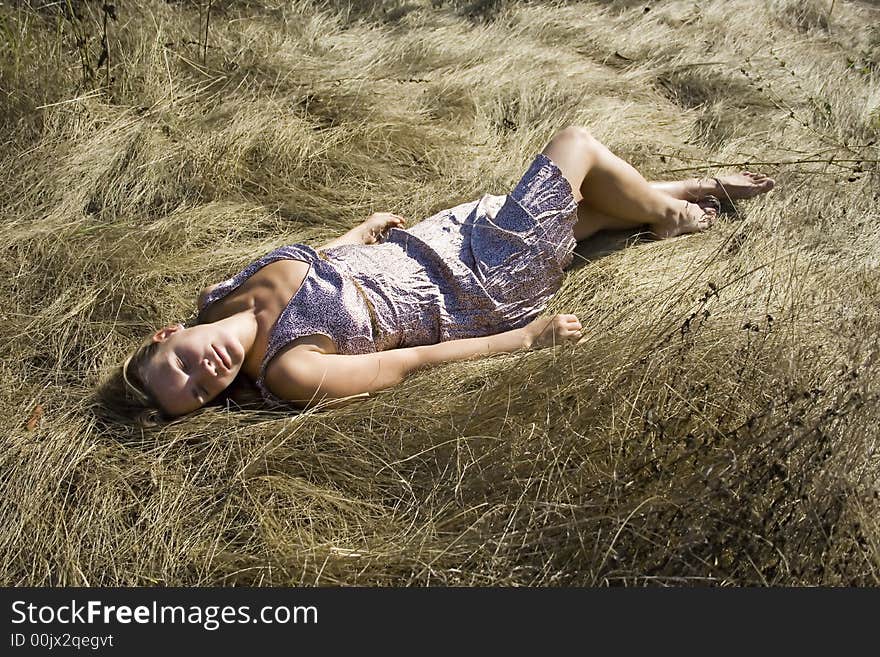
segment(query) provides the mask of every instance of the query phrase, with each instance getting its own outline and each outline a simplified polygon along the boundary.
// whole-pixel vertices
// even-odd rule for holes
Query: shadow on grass
[[[574,271],[611,254],[628,248],[653,241],[652,237],[647,231],[647,225],[638,229],[609,231],[601,231],[593,236],[579,242],[574,250],[574,260],[566,271]],[[718,218],[723,221],[742,221],[747,217],[734,202],[724,198],[721,202],[721,212]]]
[[[574,260],[566,271],[575,271],[595,261],[626,248],[650,241],[650,237],[642,230],[631,230],[601,231],[595,235],[578,243],[574,251]]]

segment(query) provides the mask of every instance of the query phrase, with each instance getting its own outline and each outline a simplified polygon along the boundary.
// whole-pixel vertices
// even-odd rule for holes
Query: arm
[[[319,404],[323,407],[335,407],[351,401],[351,397],[370,393],[396,385],[414,372],[433,365],[492,354],[511,352],[525,347],[525,334],[521,328],[490,336],[448,341],[435,344],[395,349],[363,355],[324,354],[317,350],[304,350],[278,363],[266,382],[276,395],[304,408]],[[343,403],[328,403],[332,400],[342,400]]]
[[[523,349],[538,348],[573,340],[581,337],[580,324],[573,315],[557,315],[550,318],[538,318],[525,327],[488,336],[454,340],[428,345],[395,349],[363,355],[325,354],[316,349],[306,350],[280,362],[266,382],[278,396],[304,408],[319,404],[331,407],[342,405],[331,401],[340,400],[347,404],[353,396],[373,392],[396,385],[412,373],[434,365],[464,360],[487,355],[512,352]]]
[[[353,228],[341,236],[315,249],[320,251],[338,246],[349,244],[374,244],[383,238],[387,230],[392,227],[402,227],[405,223],[405,219],[390,213],[374,213],[361,224]]]

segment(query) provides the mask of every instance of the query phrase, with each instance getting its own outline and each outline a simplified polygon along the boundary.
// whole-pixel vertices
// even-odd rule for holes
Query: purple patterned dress
[[[437,213],[406,230],[391,227],[383,242],[371,245],[342,245],[319,253],[303,243],[283,246],[262,257],[231,278],[218,284],[205,300],[205,307],[229,294],[263,266],[281,259],[303,260],[311,265],[307,277],[273,326],[257,385],[268,402],[287,406],[266,388],[264,380],[267,364],[282,347],[297,338],[318,333],[333,339],[340,354],[360,354],[492,334],[524,326],[541,313],[561,284],[564,269],[571,263],[576,242],[573,235],[577,207],[569,184],[553,161],[539,153],[512,192],[505,196],[490,195]]]

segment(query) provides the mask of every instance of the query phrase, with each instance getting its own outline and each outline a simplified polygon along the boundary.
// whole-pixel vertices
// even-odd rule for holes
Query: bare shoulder
[[[197,303],[197,307],[200,311],[204,308],[205,302],[208,296],[213,290],[217,288],[218,284],[214,284],[206,287],[201,290],[198,297]]]
[[[287,395],[280,392],[285,388],[305,385],[311,387],[313,393],[315,385],[313,374],[320,356],[334,355],[338,353],[336,345],[329,337],[321,334],[313,334],[294,339],[275,355],[267,366],[265,374],[265,381],[268,387],[278,396],[290,399]]]
[[[324,353],[309,345],[302,345],[288,351],[267,367],[265,383],[269,390],[279,397],[301,408],[308,408],[318,404],[323,408],[338,408],[368,397],[371,391],[383,388],[398,382],[403,376],[386,376],[386,381],[377,376],[377,368],[383,372],[394,370],[393,366],[382,368],[376,359],[381,357],[381,353],[353,355],[341,355]]]
[[[311,338],[325,336],[309,336],[293,341],[298,343],[287,348],[272,359],[265,370],[264,381],[267,388],[276,396],[304,408],[312,399],[321,385],[318,379],[320,358],[326,354],[314,345],[303,341]]]

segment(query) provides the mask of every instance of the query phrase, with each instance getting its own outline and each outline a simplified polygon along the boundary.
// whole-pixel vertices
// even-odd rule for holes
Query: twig
[[[189,59],[181,54],[176,50],[169,48],[165,48],[168,50],[187,64],[197,71],[204,74],[216,74],[222,77],[228,77],[224,72],[218,69],[213,69],[209,68]]]
[[[697,67],[721,65],[730,66],[735,63],[731,61],[708,61],[704,62],[685,63],[671,66],[666,70],[670,71],[674,71]]]
[[[102,36],[101,40],[102,46],[102,50],[96,68],[100,68],[101,64],[105,64],[106,80],[105,79],[106,86],[109,90],[111,84],[110,71],[110,49],[107,28],[108,22],[108,17],[115,21],[117,20],[116,9],[115,5],[111,4],[104,4],[102,7],[103,14],[102,27]]]
[[[100,91],[94,90],[84,95],[70,99],[44,105],[39,106],[34,109],[43,109],[65,104],[71,103],[83,100],[94,97],[100,95]]]
[[[706,161],[702,166],[694,166],[672,169],[666,169],[664,173],[676,173],[701,169],[706,166],[719,167],[769,166],[786,166],[809,163],[828,164],[848,163],[875,164],[880,163],[880,160],[859,159],[824,158],[826,159],[806,159],[786,161],[753,161],[749,160],[740,162],[722,162]]]
[[[70,0],[65,0],[67,12],[66,16],[71,26],[74,35],[78,53],[80,57],[83,76],[83,84],[85,85],[88,80],[92,79],[93,73],[89,60],[88,51],[84,34],[78,30],[79,20],[75,13]]]
[[[203,65],[206,65],[207,47],[209,27],[211,8],[212,8],[213,0],[209,0],[206,13],[206,17],[204,37],[203,48]]]
[[[167,52],[166,49],[162,49],[165,65],[168,78],[168,91],[170,102],[173,107],[174,104],[174,90],[173,81],[167,56]]]

